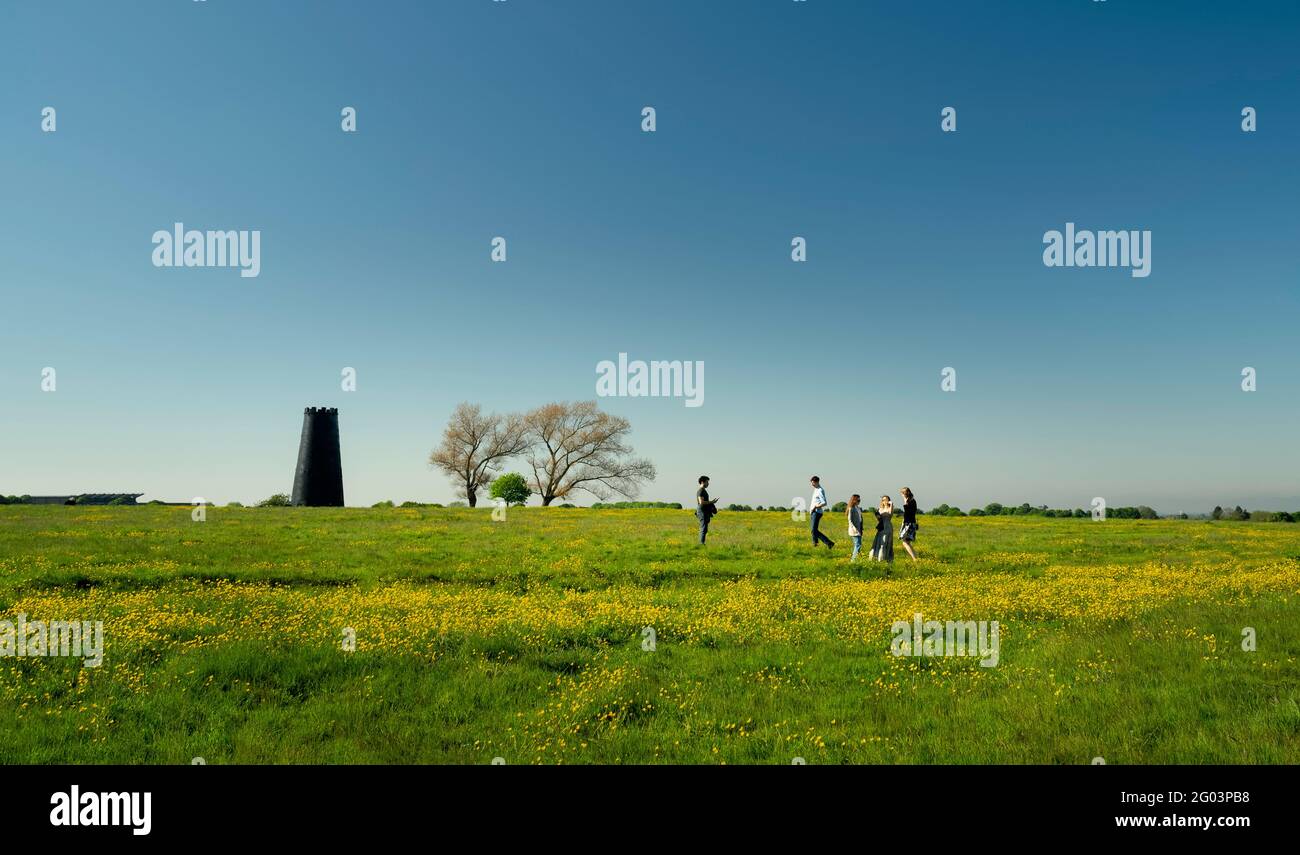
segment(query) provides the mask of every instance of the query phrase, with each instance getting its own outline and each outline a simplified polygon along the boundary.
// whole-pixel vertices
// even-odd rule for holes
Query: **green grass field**
[[[0,657],[0,762],[15,763],[390,763],[646,763],[1093,763],[1300,763],[1300,526],[1275,523],[923,517],[917,564],[901,553],[889,578],[878,565],[851,566],[841,520],[825,524],[838,550],[812,552],[805,524],[777,512],[723,513],[715,520],[707,549],[697,548],[689,510],[512,509],[503,523],[484,509],[209,509],[202,523],[182,507],[84,508],[0,506],[0,619],[104,621],[104,662],[96,669],[70,657]],[[999,664],[984,668],[974,657],[892,656],[891,624],[920,612],[926,619],[1000,622]],[[1256,650],[1242,649],[1246,628],[1253,630]]]

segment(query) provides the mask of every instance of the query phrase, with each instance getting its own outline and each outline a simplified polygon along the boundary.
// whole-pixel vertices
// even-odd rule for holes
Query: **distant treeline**
[[[1258,511],[1250,512],[1237,505],[1233,510],[1225,510],[1217,505],[1209,516],[1213,519],[1234,520],[1246,520],[1268,522],[1295,522],[1300,521],[1300,511],[1293,513],[1281,511]]]
[[[930,510],[928,514],[942,516],[1038,516],[1060,518],[1091,518],[1091,512],[1083,509],[1052,509],[1045,505],[1035,506],[1024,503],[1018,506],[1008,505],[993,502],[982,508],[972,508],[968,511],[963,511],[957,507],[942,504]],[[1106,507],[1105,516],[1109,518],[1128,519],[1157,519],[1161,516],[1152,508],[1147,506]]]
[[[64,504],[73,505],[77,504],[80,497],[73,496],[68,497],[66,501],[57,503],[48,501],[37,503],[32,501],[32,497],[25,494],[21,496],[8,496],[0,495],[0,505],[25,505],[30,504],[55,505]],[[133,505],[138,503],[123,497],[116,497],[110,500],[89,502],[88,504],[110,506]],[[149,504],[163,504],[160,502],[152,502]]]
[[[619,501],[610,503],[600,502],[593,503],[590,507],[594,509],[675,509],[679,510],[683,508],[682,504],[677,502],[670,503],[666,502],[626,501]]]
[[[374,503],[371,508],[392,508],[396,507],[405,508],[441,508],[445,506],[440,503],[426,503],[411,501],[404,501],[399,506],[390,500]],[[467,506],[467,503],[461,502],[453,502],[451,506]]]
[[[791,508],[776,506],[764,506],[760,505],[755,507],[743,504],[729,504],[723,508],[728,511],[760,511],[791,512]]]
[[[1091,518],[1091,512],[1083,509],[1052,509],[1045,505],[1035,506],[1024,503],[1018,506],[1007,506],[994,502],[982,508],[972,508],[968,512],[946,504],[942,504],[930,510],[928,514],[944,516],[1039,516],[1061,518]],[[1185,513],[1171,515],[1162,518],[1181,519],[1250,520],[1260,522],[1296,522],[1300,517],[1300,512],[1270,511],[1248,511],[1239,506],[1228,512],[1217,505],[1211,513],[1192,516]],[[1159,519],[1163,516],[1149,506],[1135,506],[1106,507],[1105,514],[1107,518],[1126,519]],[[835,507],[843,510],[845,503],[841,503]]]

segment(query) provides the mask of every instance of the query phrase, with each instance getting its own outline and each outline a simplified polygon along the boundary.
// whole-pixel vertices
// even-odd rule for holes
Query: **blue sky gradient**
[[[1300,7],[1294,3],[1125,2],[873,3],[828,2],[256,2],[8,3],[0,13],[0,336],[0,493],[145,491],[150,498],[252,501],[290,488],[303,406],[339,406],[348,503],[452,499],[451,484],[425,464],[452,407],[466,399],[500,411],[594,397],[597,362],[618,358],[703,360],[706,405],[691,409],[675,398],[602,399],[602,406],[633,420],[633,443],[661,472],[642,498],[689,502],[701,471],[724,501],[787,505],[817,471],[834,499],[914,488],[922,505],[1025,501],[1084,508],[1094,496],[1169,512],[1232,504],[1300,511],[1299,239]],[[194,229],[261,229],[261,273],[152,267],[150,235],[179,220]],[[1152,230],[1153,273],[1044,267],[1042,235],[1071,221],[1081,228]],[[509,239],[509,261],[488,260],[493,235]],[[358,133],[339,130],[342,107],[357,107]],[[958,108],[958,132],[940,132],[942,107]],[[808,239],[808,262],[790,261],[792,236]],[[40,132],[42,107],[58,109],[58,132]],[[655,106],[659,130],[642,134],[640,109]],[[1260,130],[1242,133],[1240,110],[1256,107]],[[58,369],[58,392],[41,392],[42,367]],[[1258,392],[1240,391],[1242,367],[1258,370]],[[358,391],[339,390],[342,367],[357,368]],[[957,392],[939,391],[944,366],[957,369]]]

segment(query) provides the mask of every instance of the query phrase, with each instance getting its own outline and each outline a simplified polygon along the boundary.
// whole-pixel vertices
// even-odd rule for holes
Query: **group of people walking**
[[[870,555],[873,560],[892,562],[894,557],[893,518],[895,507],[890,495],[882,495],[877,506],[873,510],[876,522]],[[830,510],[825,490],[816,474],[810,480],[813,491],[810,506],[810,523],[813,547],[825,544],[828,550],[834,548],[834,541],[819,530],[822,516]],[[910,487],[901,487],[903,524],[898,538],[912,560],[916,560],[915,543],[917,528],[917,504]],[[853,545],[850,561],[856,561],[861,551],[864,534],[864,519],[860,494],[850,495],[846,508],[848,533]]]
[[[871,559],[878,561],[892,562],[894,557],[893,516],[896,508],[890,495],[882,495],[877,506],[873,510],[875,517],[875,532],[870,551]],[[822,517],[831,510],[825,489],[821,484],[819,476],[813,475],[809,481],[813,490],[809,508],[810,525],[813,547],[824,545],[830,550],[836,545],[820,528]],[[916,559],[915,542],[917,530],[917,504],[910,487],[901,487],[903,521],[899,536],[903,548],[912,559]],[[846,511],[848,534],[854,545],[849,561],[856,561],[861,551],[864,534],[864,518],[860,494],[853,494],[847,502]],[[696,514],[699,521],[699,544],[705,544],[710,520],[717,512],[717,499],[711,499],[708,492],[709,478],[703,475],[698,478],[697,505]]]

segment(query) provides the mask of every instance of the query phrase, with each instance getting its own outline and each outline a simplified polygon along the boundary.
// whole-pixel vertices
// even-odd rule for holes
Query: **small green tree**
[[[287,507],[291,505],[290,497],[286,494],[279,493],[271,496],[261,502],[257,503],[257,507],[261,508],[270,507]]]
[[[490,496],[495,499],[502,499],[509,505],[524,505],[532,493],[527,481],[523,475],[516,473],[506,473],[499,476],[492,481],[490,487]]]

